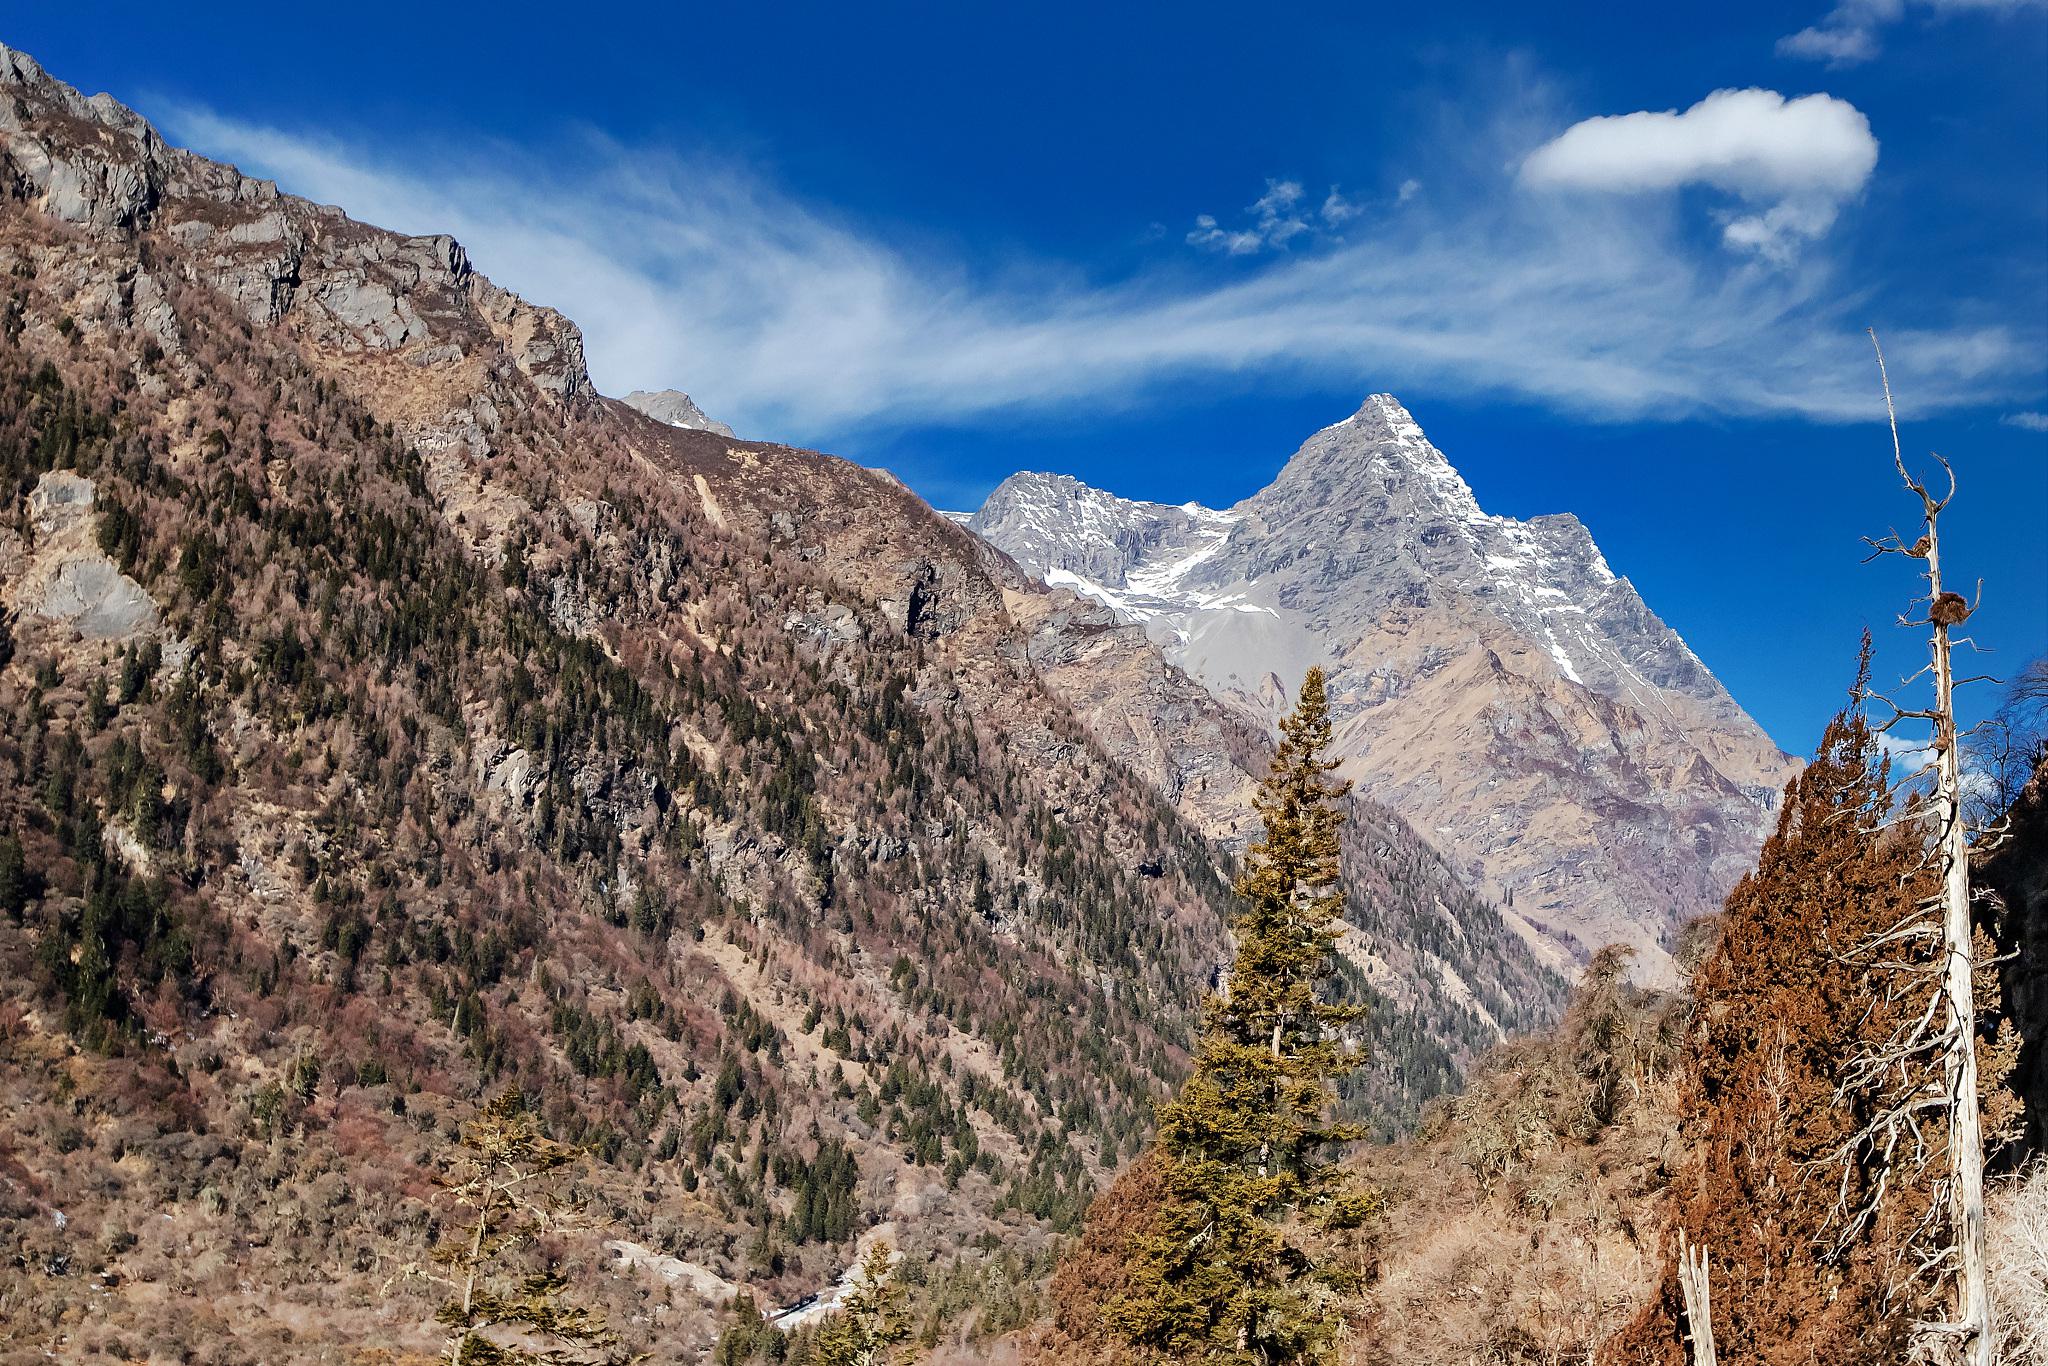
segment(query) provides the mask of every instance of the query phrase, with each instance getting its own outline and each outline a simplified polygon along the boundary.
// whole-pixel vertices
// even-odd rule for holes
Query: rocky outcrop
[[[27,55],[0,45],[0,89],[9,97],[0,102],[0,149],[4,149],[3,169],[18,195],[52,218],[93,230],[114,231],[138,228],[159,204],[173,156],[148,123],[104,94],[88,98],[52,79]]]
[[[1456,471],[1391,395],[1374,395],[1352,417],[1312,435],[1266,489],[1228,510],[1127,501],[1058,475],[1015,475],[994,492],[970,525],[1045,581],[1087,595],[1148,635],[1168,658],[1248,716],[1270,723],[1291,704],[1291,687],[1312,663],[1327,667],[1347,774],[1431,836],[1561,962],[1583,958],[1606,941],[1634,943],[1647,978],[1668,977],[1668,943],[1682,921],[1714,908],[1751,861],[1790,763],[1597,549],[1583,525],[1567,514],[1521,521],[1486,515]]]
[[[423,404],[413,418],[420,427],[455,430],[486,448],[505,408],[507,390],[523,383],[558,410],[583,411],[595,404],[579,330],[555,311],[531,305],[475,272],[460,244],[448,236],[408,237],[359,225],[335,207],[312,204],[226,166],[167,146],[148,122],[105,95],[84,97],[23,54],[0,46],[0,192],[90,235],[114,238],[161,235],[177,247],[176,258],[189,279],[221,293],[253,324],[289,326],[337,360],[376,353],[401,364],[411,382],[440,380],[442,402]],[[148,308],[164,286],[152,274],[135,284],[136,304]]]
[[[0,601],[27,620],[45,622],[73,633],[78,640],[97,642],[126,641],[156,628],[159,610],[146,591],[101,551],[96,539],[97,520],[93,512],[96,491],[93,482],[67,470],[42,474],[28,500],[31,539],[24,546],[10,533],[0,533]]]

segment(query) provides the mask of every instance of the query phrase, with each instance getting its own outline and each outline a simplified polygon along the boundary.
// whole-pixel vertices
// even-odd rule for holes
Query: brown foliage
[[[1158,1213],[1168,1194],[1158,1151],[1152,1148],[1134,1162],[1091,1204],[1081,1239],[1063,1258],[1050,1284],[1055,1328],[1076,1346],[1108,1349],[1112,1340],[1102,1324],[1102,1308],[1133,1289],[1132,1269],[1145,1239],[1154,1232]]]
[[[2044,750],[2031,777],[2002,811],[2006,821],[2003,837],[1988,853],[1975,876],[1988,895],[1983,908],[1996,913],[1997,957],[1979,957],[1980,973],[1995,967],[1997,992],[1982,995],[1981,1029],[1995,1029],[2006,1048],[2018,1041],[2005,1094],[1988,1099],[1987,1107],[2010,1114],[2016,1102],[2024,1111],[2022,1141],[2009,1148],[2003,1156],[2048,1152],[2048,750]],[[2030,668],[2048,700],[2048,660],[2037,660]],[[2048,716],[2048,701],[2043,701],[2039,715]],[[2028,741],[2029,750],[2040,744],[2037,737]]]
[[[1890,801],[1878,740],[1854,704],[1830,723],[1812,765],[1788,785],[1777,829],[1763,850],[1759,867],[1729,898],[1719,943],[1694,975],[1695,1011],[1687,1044],[1679,1123],[1687,1155],[1673,1187],[1675,1225],[1712,1253],[1716,1337],[1722,1359],[1785,1366],[1896,1360],[1914,1305],[1897,1282],[1893,1255],[1926,1206],[1927,1191],[1899,1164],[1855,1141],[1870,1102],[1858,1096],[1837,1097],[1840,1069],[1860,1049],[1887,1037],[1902,1006],[1878,997],[1869,978],[1845,961],[1850,950],[1899,920],[1928,890],[1913,847],[1880,827]],[[1662,1291],[1632,1326],[1609,1344],[1605,1358],[1616,1363],[1684,1363],[1683,1320],[1669,1251]],[[1889,1186],[1877,1220],[1837,1250],[1847,1233],[1838,1214],[1879,1183]]]
[[[1627,1320],[1641,1301],[1659,1230],[1646,1217],[1656,1210],[1673,1131],[1674,1027],[1685,1007],[1674,998],[1629,987],[1622,975],[1626,951],[1610,948],[1588,965],[1561,1026],[1545,1035],[1504,1044],[1477,1071],[1468,1092],[1433,1112],[1417,1143],[1364,1153],[1364,1179],[1387,1190],[1391,1207],[1381,1230],[1380,1265],[1344,1359],[1351,1366],[1414,1366],[1418,1363],[1552,1363],[1585,1359],[1593,1346]]]

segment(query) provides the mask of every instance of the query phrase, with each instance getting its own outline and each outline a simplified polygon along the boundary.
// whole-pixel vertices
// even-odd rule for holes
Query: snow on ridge
[[[1410,412],[1392,394],[1382,393],[1369,396],[1360,411],[1367,407],[1376,409],[1381,421],[1396,440],[1404,444],[1429,444],[1423,431]]]
[[[1139,568],[1135,565],[1125,574],[1126,585],[1136,591],[1157,595],[1166,594],[1199,565],[1215,557],[1228,541],[1230,530],[1242,517],[1232,514],[1217,514],[1219,520],[1211,522],[1210,526],[1218,529],[1203,534],[1195,549],[1170,563],[1156,568]]]
[[[1368,453],[1373,464],[1384,462],[1390,470],[1418,477],[1422,488],[1413,491],[1426,493],[1439,511],[1471,526],[1491,521],[1480,507],[1468,483],[1439,448],[1435,447],[1410,413],[1390,394],[1372,394],[1352,416],[1314,433],[1282,472],[1282,479],[1292,470],[1304,465],[1317,469],[1331,459],[1355,459]]]
[[[1018,474],[1003,482],[973,525],[1050,581],[1060,583],[1153,630],[1183,636],[1199,622],[1242,613],[1294,619],[1272,590],[1247,594],[1268,539],[1314,559],[1287,573],[1301,582],[1282,590],[1345,612],[1347,565],[1390,555],[1455,591],[1466,592],[1552,661],[1561,679],[1670,713],[1669,687],[1692,692],[1688,677],[1713,676],[1670,628],[1650,640],[1632,625],[1640,600],[1610,566],[1582,522],[1565,513],[1522,519],[1486,513],[1462,475],[1393,395],[1373,394],[1352,415],[1313,434],[1265,489],[1229,509],[1128,499],[1066,475]],[[1246,538],[1239,530],[1256,513],[1264,533]],[[1360,585],[1367,594],[1381,589],[1376,577]],[[1453,539],[1421,538],[1433,527]]]
[[[1044,573],[1043,581],[1050,586],[1064,587],[1102,603],[1129,621],[1140,622],[1159,615],[1158,610],[1144,608],[1134,605],[1124,596],[1098,583],[1063,568],[1051,568]]]

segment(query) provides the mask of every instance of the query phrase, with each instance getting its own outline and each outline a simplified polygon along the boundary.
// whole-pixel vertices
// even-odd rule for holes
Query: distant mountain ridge
[[[1352,416],[1312,435],[1264,489],[1229,509],[1129,501],[1062,475],[1023,473],[1003,481],[969,526],[1049,584],[1071,588],[1141,625],[1167,657],[1244,712],[1271,722],[1289,705],[1291,683],[1312,663],[1332,669],[1332,699],[1348,773],[1453,855],[1488,891],[1511,900],[1530,935],[1560,957],[1582,957],[1609,939],[1634,943],[1646,976],[1667,975],[1669,939],[1683,920],[1712,909],[1749,864],[1791,760],[1782,755],[1687,646],[1610,567],[1579,520],[1565,513],[1522,521],[1485,514],[1463,479],[1396,398],[1375,394]]]
[[[668,425],[684,429],[701,430],[728,437],[734,436],[734,430],[727,424],[710,419],[688,394],[672,389],[657,391],[634,390],[620,401],[644,414]]]

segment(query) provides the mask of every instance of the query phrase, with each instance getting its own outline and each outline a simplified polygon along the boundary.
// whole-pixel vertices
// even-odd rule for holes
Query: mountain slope
[[[1501,1039],[1545,1027],[1562,1007],[1566,984],[1515,934],[1502,910],[1475,893],[1447,859],[1398,814],[1362,793],[1351,796],[1341,843],[1347,931],[1338,968],[1347,991],[1369,1007],[1364,1026],[1367,1062],[1343,1087],[1347,1108],[1389,1135],[1416,1119],[1424,1102],[1461,1087],[1467,1066]],[[1106,751],[1176,804],[1184,818],[1229,850],[1240,851],[1259,828],[1251,797],[1272,756],[1272,740],[1258,722],[1219,701],[1162,656],[1140,629],[1100,603],[1065,590],[1031,585],[1020,577],[1006,593],[1013,619],[1029,628],[1029,656],[1041,679],[1069,705]]]
[[[970,526],[1038,576],[1101,601],[1145,630],[1167,656],[1246,714],[1269,721],[1289,706],[1288,681],[1314,662],[1332,670],[1332,701],[1348,775],[1435,840],[1563,961],[1616,939],[1636,944],[1652,977],[1668,972],[1668,938],[1685,919],[1713,908],[1748,864],[1789,763],[1678,638],[1609,567],[1575,517],[1540,517],[1526,523],[1484,514],[1462,479],[1393,398],[1376,394],[1355,415],[1312,436],[1266,488],[1229,510],[1130,502],[1057,475],[1017,474],[993,492]]]
[[[163,145],[142,121],[0,52],[1,588],[9,612],[0,680],[0,861],[7,869],[0,1087],[19,1126],[0,1143],[8,1340],[65,1354],[234,1342],[254,1360],[340,1358],[351,1344],[426,1342],[432,1296],[389,1275],[428,1250],[434,1160],[479,1096],[517,1085],[557,1133],[595,1148],[583,1189],[639,1269],[596,1278],[633,1334],[702,1346],[735,1282],[775,1302],[831,1281],[877,1220],[921,1257],[997,1232],[1020,1266],[1081,1208],[1179,1070],[1196,993],[1219,949],[1227,893],[1206,843],[1115,762],[1031,672],[980,545],[886,478],[825,457],[665,426],[595,394],[573,326],[490,285],[449,239],[395,237]],[[611,1261],[595,1236],[564,1246],[572,1266]]]
[[[630,1341],[701,1348],[737,1285],[776,1303],[828,1283],[879,1226],[950,1282],[1027,1283],[1106,1172],[1141,1142],[1152,1102],[1179,1076],[1199,994],[1223,952],[1229,854],[1265,741],[1124,626],[1043,586],[885,475],[821,455],[664,423],[595,392],[574,325],[489,283],[452,239],[388,234],[164,144],[143,119],[0,53],[0,911],[0,1098],[18,1122],[0,1141],[0,1292],[8,1344],[64,1356],[211,1349],[224,1360],[344,1360],[361,1343],[404,1350],[430,1342],[431,1292],[391,1273],[429,1250],[433,1168],[480,1097],[517,1086],[554,1132],[594,1151],[578,1184],[593,1221],[550,1250],[601,1292]],[[1380,1077],[1353,1105],[1391,1122],[1449,1083],[1471,1050],[1547,1009],[1555,985],[1412,830],[1363,807],[1355,827],[1355,988],[1376,995]]]

